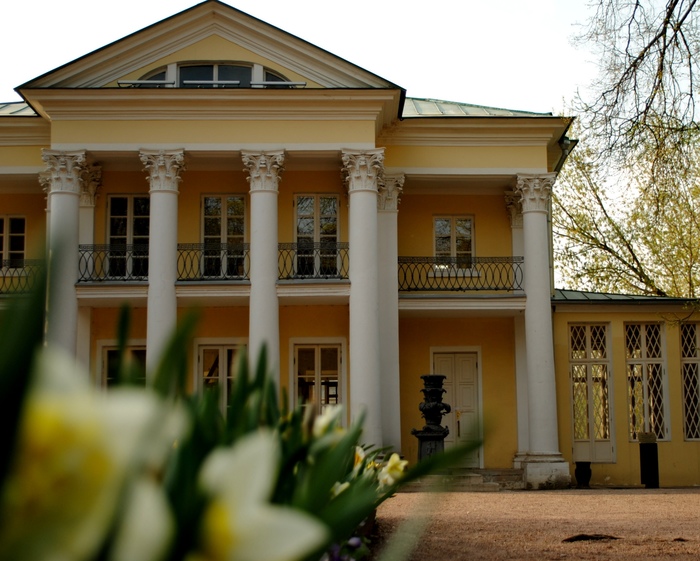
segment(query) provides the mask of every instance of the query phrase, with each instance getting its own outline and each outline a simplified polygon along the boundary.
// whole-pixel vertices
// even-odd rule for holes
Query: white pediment
[[[240,57],[248,55],[309,83],[309,87],[334,88],[400,88],[394,84],[299,38],[216,0],[209,0],[152,25],[21,85],[20,89],[67,88],[100,88],[114,85],[123,78],[137,76],[164,61],[174,61],[180,55],[186,60],[230,60],[230,52],[235,52]]]

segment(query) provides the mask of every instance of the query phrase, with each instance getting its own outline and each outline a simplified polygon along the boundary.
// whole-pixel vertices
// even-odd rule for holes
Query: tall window
[[[683,393],[684,427],[685,438],[689,440],[700,439],[700,342],[697,338],[700,334],[697,323],[681,324],[682,373]]]
[[[442,216],[434,218],[434,254],[439,264],[447,265],[456,264],[457,268],[466,269],[471,268],[473,253],[473,218],[469,216]]]
[[[25,241],[26,229],[25,217],[0,216],[0,267],[18,268],[24,266],[26,239]]]
[[[203,214],[204,270],[204,276],[213,277],[244,277],[245,205],[245,198],[241,195],[222,195],[220,196],[205,196],[203,200]]]
[[[334,405],[343,402],[340,393],[340,372],[341,350],[340,345],[296,345],[295,350],[295,390],[297,403],[314,405],[319,412],[323,412],[328,405]]]
[[[650,324],[629,324],[625,326],[626,355],[630,437],[636,441],[640,432],[652,432],[659,439],[667,438],[668,429],[665,411],[665,375],[661,324],[654,323]]]
[[[570,352],[569,356],[572,396],[575,459],[579,461],[599,461],[609,459],[612,452],[611,437],[609,359],[607,336],[607,326],[603,323],[589,325],[569,325],[570,343]]]
[[[334,195],[301,195],[296,197],[296,232],[297,252],[296,275],[301,277],[330,276],[336,275],[338,270],[338,197]]]
[[[150,201],[148,196],[111,196],[108,203],[109,209],[109,243],[110,247],[109,270],[109,275],[113,277],[140,277],[144,278],[148,276],[148,253],[150,218]]]
[[[240,347],[236,345],[210,345],[204,344],[198,346],[198,366],[197,387],[200,391],[209,388],[218,388],[220,393],[220,406],[223,413],[229,406],[229,397],[231,393],[234,376],[234,372],[236,361],[236,353]]]

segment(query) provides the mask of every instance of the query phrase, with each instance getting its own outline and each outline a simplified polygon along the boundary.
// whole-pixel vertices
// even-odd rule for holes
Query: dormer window
[[[171,64],[164,68],[157,69],[138,80],[124,80],[118,82],[121,87],[157,88],[161,87],[194,88],[290,88],[306,86],[306,82],[291,82],[281,75],[258,64],[223,62],[190,62],[186,63]]]

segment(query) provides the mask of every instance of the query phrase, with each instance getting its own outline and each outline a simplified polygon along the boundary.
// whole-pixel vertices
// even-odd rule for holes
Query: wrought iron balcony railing
[[[45,265],[44,260],[36,259],[12,259],[0,261],[0,295],[11,294],[19,294],[31,291],[35,285],[38,274],[44,269]]]
[[[512,291],[523,290],[523,257],[398,257],[399,291]]]
[[[335,243],[323,242],[319,243],[289,243],[279,244],[279,280],[305,279],[347,279],[349,272],[349,252],[347,243]]]
[[[78,282],[133,281],[146,281],[148,276],[148,268],[149,250],[148,245],[79,245],[79,269]]]
[[[178,259],[177,268],[179,281],[240,281],[249,279],[250,261],[249,244],[244,243],[240,244],[178,244]]]

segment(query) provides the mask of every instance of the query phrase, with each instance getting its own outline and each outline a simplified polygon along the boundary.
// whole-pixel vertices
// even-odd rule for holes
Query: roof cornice
[[[0,146],[23,146],[50,145],[50,124],[45,120],[37,116],[14,116],[4,117],[0,117]]]
[[[547,116],[517,117],[474,116],[461,117],[431,117],[427,118],[413,117],[397,121],[382,131],[378,141],[384,144],[395,145],[471,146],[500,146],[504,145],[515,146],[550,146],[558,142],[569,126],[570,118]]]

